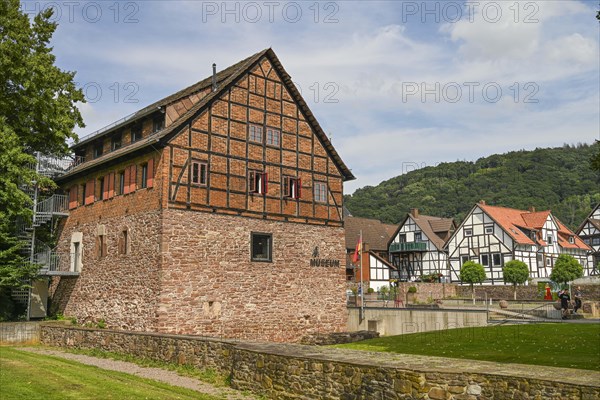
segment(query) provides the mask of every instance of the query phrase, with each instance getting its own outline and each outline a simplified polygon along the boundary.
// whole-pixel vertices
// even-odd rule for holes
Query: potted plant
[[[408,288],[407,295],[407,303],[415,303],[416,299],[416,295],[417,289],[415,286],[412,286]]]

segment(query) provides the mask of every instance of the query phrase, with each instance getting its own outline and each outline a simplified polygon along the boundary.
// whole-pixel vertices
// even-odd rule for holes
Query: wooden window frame
[[[422,232],[415,232],[414,235],[414,242],[423,242],[423,236]],[[418,239],[417,237],[418,234]]]
[[[501,253],[492,253],[491,256],[492,266],[496,267],[501,266],[502,266],[502,257]],[[496,263],[496,256],[498,259],[498,263]]]
[[[268,175],[266,172],[258,171],[249,171],[248,181],[248,185],[249,193],[253,194],[257,194],[266,195],[268,188]]]
[[[288,176],[283,176],[283,197],[293,199],[301,199],[302,185],[301,178]]]
[[[193,161],[191,165],[191,175],[190,182],[195,185],[202,186],[207,186],[208,182],[208,164],[205,162]]]
[[[546,241],[548,246],[554,245],[554,239],[553,235],[549,234],[548,234],[546,239],[547,239]]]
[[[465,233],[465,237],[469,237],[473,236],[473,229],[471,228],[465,228],[464,233]]]
[[[160,116],[156,116],[152,119],[152,123],[153,133],[157,132],[165,128],[165,116],[161,114]]]
[[[141,179],[140,183],[141,189],[143,189],[147,188],[148,167],[148,165],[149,164],[145,163],[141,165]]]
[[[327,183],[325,182],[319,181],[315,181],[313,191],[314,201],[320,203],[327,203]]]
[[[487,234],[493,234],[494,232],[494,227],[490,225],[489,226],[485,226],[484,229],[484,233]],[[491,230],[489,233],[488,230]]]
[[[263,143],[263,127],[259,125],[255,124],[249,124],[248,131],[248,138],[249,142],[258,143]],[[258,136],[258,141],[257,139]]]
[[[279,148],[281,147],[281,134],[280,130],[272,128],[267,128],[265,137],[266,143],[266,145]]]

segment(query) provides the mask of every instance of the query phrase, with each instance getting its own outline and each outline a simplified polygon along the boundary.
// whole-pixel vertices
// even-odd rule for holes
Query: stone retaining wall
[[[94,348],[146,357],[157,360],[212,368],[231,375],[232,386],[237,389],[250,391],[274,399],[338,399],[353,400],[390,399],[476,400],[495,399],[545,399],[600,400],[600,372],[547,367],[529,366],[420,356],[362,352],[310,346],[270,343],[249,343],[200,337],[78,328],[55,324],[44,324],[41,329],[41,342],[46,345],[77,348]]]
[[[514,296],[513,291],[513,286],[509,285],[500,285],[494,286],[479,285],[474,286],[476,298],[485,298],[487,293],[487,298],[491,298],[495,300],[513,300]],[[542,300],[543,298],[539,292],[536,284],[524,286],[517,286],[517,300]],[[582,284],[578,285],[571,285],[573,292],[576,286],[580,286],[585,300],[595,301],[600,300],[600,285],[596,284]],[[469,285],[456,286],[456,295],[460,297],[471,298],[471,290]]]

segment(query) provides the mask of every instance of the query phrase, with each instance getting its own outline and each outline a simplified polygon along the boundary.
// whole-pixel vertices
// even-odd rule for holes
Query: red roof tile
[[[535,242],[522,231],[521,228],[528,230],[541,230],[549,216],[555,221],[559,229],[558,236],[558,244],[564,248],[571,248],[587,250],[592,250],[585,243],[548,211],[532,212],[503,207],[486,205],[479,202],[478,206],[492,218],[497,223],[518,243],[523,244],[547,246],[546,242],[538,236]],[[574,243],[569,242],[569,236],[574,236]]]

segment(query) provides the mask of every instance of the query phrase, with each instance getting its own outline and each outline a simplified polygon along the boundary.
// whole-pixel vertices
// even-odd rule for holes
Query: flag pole
[[[361,323],[364,318],[364,289],[365,291],[363,284],[363,260],[362,253],[363,249],[362,236],[362,228],[360,231],[359,249],[360,271],[360,276],[361,298],[361,319],[360,317]]]

